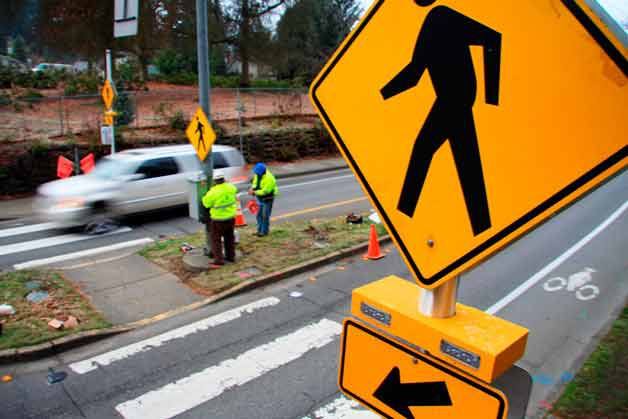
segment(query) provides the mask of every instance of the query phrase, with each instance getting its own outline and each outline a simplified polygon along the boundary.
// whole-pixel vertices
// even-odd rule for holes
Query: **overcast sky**
[[[597,2],[603,6],[607,11],[623,28],[628,33],[628,0],[597,0]],[[373,0],[360,0],[363,5],[365,10],[370,6]]]

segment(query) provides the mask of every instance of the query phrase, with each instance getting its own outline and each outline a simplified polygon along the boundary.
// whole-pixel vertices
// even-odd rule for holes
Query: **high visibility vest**
[[[258,175],[254,175],[251,186],[256,196],[261,199],[269,199],[278,195],[279,193],[275,177],[269,170],[265,170],[267,171],[262,175],[261,180],[258,181]]]
[[[214,186],[208,191],[202,199],[203,206],[210,210],[210,215],[212,220],[223,221],[235,218],[237,209],[236,196],[237,192],[237,188],[233,185],[229,183],[222,183]]]

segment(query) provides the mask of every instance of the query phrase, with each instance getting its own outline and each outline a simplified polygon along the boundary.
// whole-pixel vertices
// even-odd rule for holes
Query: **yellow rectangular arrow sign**
[[[347,395],[357,400],[385,418],[436,418],[440,419],[455,418],[473,418],[502,419],[507,417],[508,405],[506,397],[498,390],[457,370],[426,354],[421,353],[387,337],[371,328],[349,319],[345,319],[342,341],[339,383],[341,390]]]

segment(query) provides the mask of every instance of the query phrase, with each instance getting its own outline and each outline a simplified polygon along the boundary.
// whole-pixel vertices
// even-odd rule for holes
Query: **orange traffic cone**
[[[240,227],[245,226],[247,225],[246,220],[243,214],[240,201],[239,198],[236,198],[237,202],[237,208],[235,220],[235,227]]]
[[[375,260],[385,257],[381,252],[376,232],[375,225],[371,223],[370,229],[370,233],[368,251],[366,255],[362,258],[365,259]]]

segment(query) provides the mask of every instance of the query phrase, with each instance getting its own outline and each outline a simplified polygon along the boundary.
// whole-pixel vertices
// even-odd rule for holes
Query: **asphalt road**
[[[201,225],[187,216],[187,207],[185,207],[121,218],[119,229],[103,235],[87,235],[80,231],[63,231],[48,223],[35,223],[26,219],[0,223],[0,269],[10,269],[19,264],[92,249],[103,249],[103,254],[111,246],[125,244],[144,239],[157,239],[161,237],[196,232]],[[313,216],[323,217],[346,214],[352,211],[364,211],[369,209],[370,205],[348,169],[284,179],[279,180],[281,194],[274,204],[273,216],[277,221],[309,218]],[[245,212],[248,222],[254,224],[254,217]]]
[[[15,381],[0,385],[0,416],[14,418],[30,417],[89,418],[156,418],[163,417],[200,418],[372,418],[376,417],[346,400],[338,393],[337,378],[340,325],[348,311],[351,289],[391,274],[409,278],[407,270],[394,249],[383,260],[366,262],[357,257],[159,323],[40,362],[0,367],[0,374],[12,373]],[[528,410],[529,417],[541,417],[559,382],[568,381],[584,357],[594,348],[596,338],[607,326],[628,298],[628,215],[628,173],[624,173],[466,274],[461,278],[460,301],[530,328],[530,336],[526,353],[519,365],[530,372],[535,381]],[[341,200],[361,196],[356,184],[328,175],[317,178],[339,183],[332,188],[323,181],[283,192],[287,203],[292,193],[296,199],[320,186],[319,204],[334,201],[335,189],[345,187]],[[49,367],[69,373],[64,381],[50,386],[46,380]],[[583,282],[569,290],[567,284],[588,277],[587,289]],[[480,412],[466,412],[465,417],[482,417]],[[418,418],[421,411],[413,408]]]

